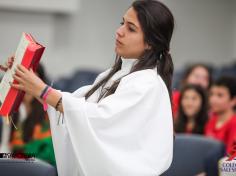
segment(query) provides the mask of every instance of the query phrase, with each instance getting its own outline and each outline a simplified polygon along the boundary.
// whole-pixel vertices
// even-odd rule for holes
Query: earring
[[[148,43],[145,48],[145,50],[150,50],[151,48],[151,47]]]

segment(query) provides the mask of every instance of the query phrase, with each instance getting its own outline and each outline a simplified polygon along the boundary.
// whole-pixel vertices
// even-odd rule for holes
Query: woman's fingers
[[[5,65],[10,69],[12,66],[15,59],[15,58],[14,54],[13,56],[8,57],[7,61]]]
[[[18,66],[17,64],[17,70],[18,68],[20,72],[21,71],[23,73],[25,73],[29,71],[29,70],[24,67],[24,66],[19,64]]]
[[[13,74],[13,78],[20,83],[23,83],[23,81],[20,76],[19,76],[15,74],[14,76]]]
[[[25,91],[25,92],[30,94],[36,97],[38,97],[40,94],[42,90],[46,85],[34,72],[32,69],[29,70],[25,68],[25,67],[21,65],[17,65],[15,70],[15,74],[13,75],[14,81],[15,79],[18,83],[11,84],[12,87],[17,89]]]
[[[5,72],[9,69],[8,68],[2,65],[0,65],[0,70]]]
[[[32,68],[30,68],[30,72],[33,73],[34,73],[34,72]]]
[[[17,88],[16,89],[25,91],[25,85],[24,87],[25,83],[24,79],[21,77],[22,76],[17,74],[20,73],[17,69],[16,72],[19,72],[13,75],[14,80],[15,80],[19,83],[10,83],[10,84],[13,88]]]
[[[18,67],[18,65],[16,69],[15,68],[15,73],[21,77],[24,76],[24,72],[21,71]]]
[[[13,63],[15,59],[15,56],[13,55],[9,57],[8,58],[8,63]]]
[[[13,62],[15,60],[15,56],[14,55],[10,57],[10,61]]]
[[[3,65],[5,66],[1,65],[0,66],[0,70],[4,71],[5,73],[9,68],[10,70],[12,66],[15,59],[14,57],[16,57],[14,55],[8,58],[6,63]]]
[[[24,86],[20,84],[16,84],[10,83],[11,87],[12,87],[19,90],[23,90],[24,92]]]

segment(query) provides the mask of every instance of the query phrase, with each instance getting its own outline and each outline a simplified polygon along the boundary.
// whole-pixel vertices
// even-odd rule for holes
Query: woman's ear
[[[152,47],[148,44],[146,42],[145,46],[145,50],[150,50]]]

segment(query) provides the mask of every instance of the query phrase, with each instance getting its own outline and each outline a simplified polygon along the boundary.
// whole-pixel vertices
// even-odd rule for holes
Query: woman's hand
[[[12,57],[9,57],[7,61],[4,65],[0,65],[0,70],[4,71],[5,73],[9,68],[10,70],[12,66],[14,61],[14,56],[10,56]]]
[[[17,65],[15,75],[12,77],[19,83],[17,84],[11,84],[12,87],[17,89],[20,90],[24,91],[29,94],[30,94],[36,98],[40,98],[39,97],[43,89],[45,88],[46,84],[34,73],[32,69],[29,70],[25,68],[25,67],[21,65]]]
[[[34,73],[32,69],[29,70],[25,68],[25,67],[21,65],[17,65],[16,69],[14,70],[16,71],[14,76],[12,77],[19,83],[10,83],[12,87],[26,92],[26,93],[31,95],[38,99],[41,103],[45,103],[45,102],[54,107],[56,107],[59,101],[59,107],[58,105],[57,110],[63,113],[63,107],[61,101],[62,94],[58,91],[54,89],[48,95],[46,99],[47,100],[42,100],[40,97],[41,94],[47,85]]]

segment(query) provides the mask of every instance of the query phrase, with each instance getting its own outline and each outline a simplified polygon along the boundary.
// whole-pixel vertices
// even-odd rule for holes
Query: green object
[[[51,137],[46,137],[48,138],[39,139],[31,141],[25,145],[23,146],[23,150],[27,155],[27,153],[34,154],[36,158],[38,158],[47,162],[55,166],[56,166],[55,156],[53,148],[52,139]]]

